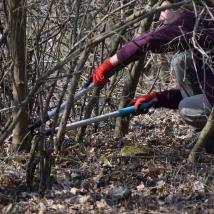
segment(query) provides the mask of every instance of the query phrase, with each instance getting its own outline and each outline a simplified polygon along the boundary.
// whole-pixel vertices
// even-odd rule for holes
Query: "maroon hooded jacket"
[[[119,64],[125,66],[131,62],[141,58],[147,51],[151,51],[154,53],[163,53],[173,51],[178,51],[182,52],[186,50],[192,50],[193,54],[193,58],[195,62],[197,75],[199,80],[200,85],[203,92],[206,96],[212,106],[214,105],[214,21],[210,15],[204,15],[199,21],[193,12],[184,12],[183,15],[173,22],[162,26],[161,27],[150,32],[144,33],[144,34],[129,42],[117,52],[117,56],[119,61]],[[179,103],[182,99],[179,89],[173,89],[157,93],[158,101],[156,107],[164,107],[168,108],[177,109]],[[207,57],[204,58],[203,54],[200,52],[200,48],[204,50],[207,54]],[[197,48],[192,40],[196,41]]]

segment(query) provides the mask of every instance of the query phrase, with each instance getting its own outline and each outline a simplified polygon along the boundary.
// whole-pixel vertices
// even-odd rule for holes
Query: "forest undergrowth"
[[[113,138],[111,121],[100,123],[99,132],[88,135],[84,144],[76,144],[71,140],[75,132],[73,131],[67,134],[70,140],[68,145],[66,145],[61,155],[55,157],[54,164],[52,170],[52,178],[51,183],[52,189],[42,194],[36,192],[27,192],[25,185],[25,171],[27,155],[11,156],[6,156],[1,159],[0,166],[1,170],[0,181],[0,205],[1,213],[121,213],[214,213],[214,197],[213,192],[214,181],[213,177],[214,169],[213,165],[214,161],[214,157],[203,152],[197,165],[195,166],[190,165],[187,161],[189,150],[184,147],[192,140],[192,130],[180,120],[179,116],[176,111],[169,111],[167,112],[162,109],[149,111],[149,114],[137,116],[131,119],[130,132],[123,138],[118,140]],[[34,182],[34,188],[36,189],[39,181],[37,176]]]

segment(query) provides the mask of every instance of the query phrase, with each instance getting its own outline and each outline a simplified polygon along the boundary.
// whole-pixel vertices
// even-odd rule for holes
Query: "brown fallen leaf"
[[[102,209],[106,208],[107,204],[105,200],[103,199],[99,200],[101,201],[96,201],[96,205],[98,209]]]

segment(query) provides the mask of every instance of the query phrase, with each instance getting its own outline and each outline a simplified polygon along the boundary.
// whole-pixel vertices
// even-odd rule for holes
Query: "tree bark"
[[[144,69],[144,62],[145,56],[144,56],[137,62],[133,65],[132,63],[129,67],[129,69],[128,78],[124,85],[121,100],[119,104],[119,108],[122,108],[126,106],[134,96],[140,76]],[[119,138],[127,134],[129,125],[129,117],[125,117],[123,118],[119,117],[116,119],[116,123],[114,132],[114,136],[115,138]],[[141,34],[146,31],[148,31],[151,25],[153,16],[150,16],[142,21],[141,24],[140,28],[137,34]],[[152,1],[151,4],[153,5],[158,1]]]
[[[212,134],[213,134],[214,130],[214,109],[213,107],[207,122],[205,126],[201,132],[197,142],[194,146],[189,155],[188,160],[190,162],[194,164],[195,163],[196,163],[200,153],[203,148],[205,143]],[[213,144],[214,146],[214,141]]]
[[[26,98],[27,92],[27,82],[25,65],[26,39],[26,14],[25,7],[26,9],[26,4],[24,0],[8,0],[9,8],[9,30],[10,48],[10,52],[13,64],[13,104],[18,107],[13,111],[13,118],[16,118],[17,113],[19,109],[18,108],[19,104]],[[22,149],[29,150],[30,146],[28,142],[28,138],[26,136],[28,131],[27,127],[28,121],[27,107],[23,108],[18,122],[13,130],[13,139],[12,143],[14,151],[18,149]]]
[[[78,61],[74,74],[73,72],[73,77],[71,87],[69,90],[70,91],[68,95],[67,102],[67,104],[64,110],[60,124],[54,144],[55,148],[55,152],[58,153],[61,149],[62,143],[66,129],[66,125],[70,115],[72,109],[74,109],[74,97],[76,89],[77,88],[81,73],[81,72],[84,67],[84,65],[90,53],[90,51],[92,47],[86,47],[85,51],[83,52],[81,58],[80,56],[79,63]]]

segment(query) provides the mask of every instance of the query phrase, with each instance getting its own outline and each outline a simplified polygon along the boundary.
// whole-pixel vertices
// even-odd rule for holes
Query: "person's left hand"
[[[138,113],[146,113],[146,110],[142,112],[139,112],[139,108],[142,103],[144,102],[148,102],[154,100],[154,102],[157,101],[156,92],[151,92],[151,93],[137,97],[132,100],[128,105],[129,106],[134,105],[135,111]],[[148,109],[147,110],[148,112]]]

